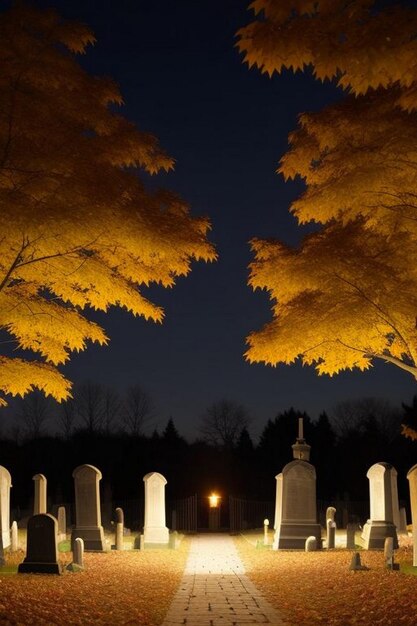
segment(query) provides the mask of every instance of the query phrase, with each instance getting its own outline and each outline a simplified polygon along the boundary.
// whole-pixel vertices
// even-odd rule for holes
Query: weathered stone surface
[[[165,486],[167,482],[165,478],[160,473],[152,472],[144,476],[145,490],[145,508],[144,535],[144,544],[149,546],[161,544],[167,545],[169,542],[169,531],[166,525],[165,498]]]
[[[370,518],[364,526],[362,536],[362,540],[363,544],[366,549],[383,549],[386,537],[393,537],[394,548],[398,548],[398,542],[395,519],[399,525],[399,511],[397,485],[397,473],[394,467],[390,463],[375,463],[368,471],[367,476],[369,480],[370,492]]]
[[[80,465],[73,471],[75,494],[76,523],[71,536],[71,544],[74,552],[74,540],[78,537],[83,538],[85,551],[105,551],[105,545],[104,532],[101,523],[101,513],[99,483],[102,477],[101,473],[98,469],[91,465]]]

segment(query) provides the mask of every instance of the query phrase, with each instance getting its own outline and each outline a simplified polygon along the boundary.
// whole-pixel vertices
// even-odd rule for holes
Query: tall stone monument
[[[86,464],[77,467],[73,472],[75,491],[75,499],[76,523],[71,536],[71,544],[73,548],[75,540],[78,536],[83,539],[86,551],[105,551],[105,541],[103,528],[101,524],[100,490],[99,485],[102,475],[98,469],[91,465]]]
[[[10,502],[11,476],[8,470],[4,467],[0,465],[0,530],[2,541],[2,545],[4,549],[10,547]]]
[[[385,538],[392,537],[394,550],[398,548],[398,542],[396,529],[396,525],[399,524],[399,507],[397,485],[397,473],[394,467],[388,463],[380,462],[371,466],[367,473],[370,489],[370,517],[364,526],[361,538],[363,545],[366,549],[384,549]]]
[[[167,545],[169,542],[169,531],[166,525],[165,498],[165,486],[167,483],[166,479],[160,473],[152,472],[144,476],[145,490],[145,508],[144,531],[144,542],[145,546],[160,545]]]
[[[42,474],[37,474],[33,476],[34,486],[34,515],[43,514],[47,513],[47,481],[46,477]]]
[[[296,443],[292,446],[294,459],[284,467],[282,473],[277,475],[275,518],[275,532],[273,544],[273,549],[305,549],[306,540],[310,537],[316,537],[318,547],[321,545],[321,528],[317,521],[316,488],[316,475],[315,468],[309,463],[310,449],[303,436],[303,420],[299,417],[299,428]]]

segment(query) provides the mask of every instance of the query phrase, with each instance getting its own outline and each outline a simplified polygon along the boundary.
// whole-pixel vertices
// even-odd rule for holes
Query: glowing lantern
[[[209,504],[210,508],[218,508],[220,503],[220,496],[216,494],[212,493],[209,497]]]

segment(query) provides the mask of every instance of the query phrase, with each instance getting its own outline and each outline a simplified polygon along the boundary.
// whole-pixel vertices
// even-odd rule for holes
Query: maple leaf
[[[211,225],[206,218],[191,216],[189,208],[182,199],[167,191],[152,193],[146,190],[138,175],[139,168],[152,174],[173,168],[173,161],[160,147],[156,138],[141,131],[114,110],[114,104],[122,104],[122,96],[113,81],[90,76],[77,62],[75,54],[84,52],[95,39],[88,27],[63,20],[55,11],[44,11],[18,4],[0,15],[0,62],[2,69],[0,80],[0,329],[9,335],[15,346],[28,353],[28,359],[3,356],[0,382],[1,404],[5,403],[4,394],[22,395],[36,387],[59,400],[69,397],[70,384],[56,368],[76,351],[84,350],[90,341],[104,345],[108,340],[102,328],[88,319],[88,309],[107,311],[113,305],[155,321],[163,321],[163,310],[141,294],[142,287],[155,283],[171,288],[179,276],[188,275],[193,260],[213,261],[217,255],[206,237]]]

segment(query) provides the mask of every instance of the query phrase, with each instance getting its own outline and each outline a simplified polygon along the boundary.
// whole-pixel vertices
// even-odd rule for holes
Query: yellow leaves
[[[289,551],[256,550],[245,538],[238,538],[236,543],[247,572],[252,581],[276,608],[285,612],[283,618],[287,623],[299,626],[316,626],[320,624],[327,626],[377,625],[382,626],[415,626],[417,583],[416,576],[399,573],[394,576],[386,569],[383,551],[363,551],[360,556],[364,564],[371,569],[362,575],[349,571],[349,564],[353,553],[345,550],[319,551],[312,553]],[[409,549],[401,547],[396,553],[396,559],[402,564],[411,565],[412,556]]]
[[[0,172],[0,328],[10,334],[19,348],[36,353],[43,359],[54,364],[65,362],[73,351],[84,350],[89,341],[105,344],[108,340],[102,328],[87,320],[88,309],[107,311],[110,306],[117,306],[155,321],[163,320],[163,310],[139,293],[142,286],[157,283],[165,287],[173,286],[177,277],[189,274],[193,259],[214,260],[217,254],[206,238],[211,225],[206,218],[191,216],[189,208],[180,198],[168,192],[148,193],[138,176],[137,167],[153,174],[173,167],[173,161],[160,147],[156,138],[139,130],[121,116],[114,113],[109,105],[123,102],[114,81],[91,77],[56,43],[60,42],[76,53],[95,40],[88,28],[64,21],[52,11],[47,12],[21,7],[0,14],[0,62],[2,66],[0,81],[0,138],[7,147]],[[35,385],[59,399],[66,397],[66,389],[54,368],[33,362],[24,370],[24,361],[16,361],[22,376],[20,387],[16,382],[11,360],[0,387],[4,393],[23,393]]]
[[[389,7],[382,11],[372,11],[373,2],[358,0],[352,3],[334,0],[315,2],[304,1],[260,0],[251,5],[259,19],[238,31],[238,49],[245,54],[245,61],[271,75],[275,71],[280,72],[284,67],[295,71],[311,64],[316,77],[321,80],[336,78],[340,86],[357,94],[365,94],[369,88],[376,89],[396,84],[407,88],[417,80],[417,43],[415,37],[417,26],[417,11],[403,7]]]
[[[36,361],[29,361],[18,358],[8,358],[0,355],[0,392],[5,394],[18,395],[22,396],[36,388],[44,392],[46,396],[50,395],[59,401],[67,399],[70,395],[71,384],[54,366]],[[6,404],[4,398],[1,399],[2,405]]]
[[[404,424],[401,424],[401,434],[409,438],[414,441],[417,441],[417,431],[410,427]]]
[[[359,222],[345,226],[335,224],[306,238],[299,250],[292,250],[275,241],[252,241],[255,259],[251,264],[250,284],[254,287],[266,288],[270,295],[273,314],[273,320],[247,338],[248,348],[245,357],[252,362],[262,362],[272,365],[279,363],[291,364],[299,357],[304,365],[313,365],[319,374],[333,375],[345,369],[368,369],[374,356],[391,355],[399,362],[417,364],[417,334],[415,326],[415,312],[417,308],[417,276],[414,269],[417,263],[417,251],[413,239],[403,234],[392,235],[389,241],[365,229]]]

